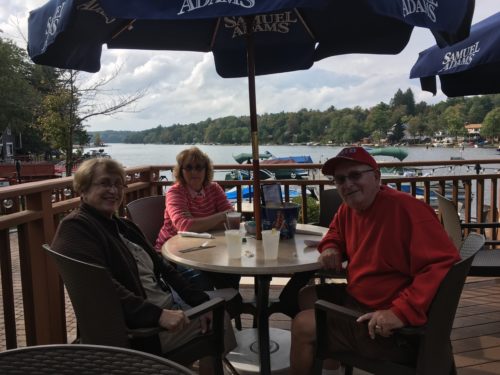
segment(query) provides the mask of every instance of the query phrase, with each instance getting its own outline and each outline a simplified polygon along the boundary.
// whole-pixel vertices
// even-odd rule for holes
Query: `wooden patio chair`
[[[335,214],[339,208],[343,201],[338,192],[336,188],[332,189],[328,189],[324,190],[320,193],[320,201],[319,226],[328,228]]]
[[[461,222],[460,217],[456,208],[452,201],[446,198],[438,193],[434,192],[438,200],[438,206],[444,228],[457,248],[461,247],[463,240],[463,229],[478,230],[482,232],[486,229],[491,228],[495,230],[500,228],[500,223],[472,223],[466,224]],[[476,255],[469,272],[469,276],[484,276],[491,277],[500,276],[500,249],[494,249],[482,248]],[[500,244],[500,241],[494,240],[486,240],[485,245],[494,246]]]
[[[381,359],[364,357],[363,353],[353,352],[328,352],[328,318],[351,320],[358,318],[362,313],[322,300],[317,301],[315,306],[316,320],[316,336],[317,342],[316,349],[314,374],[321,374],[323,360],[331,358],[336,360],[345,366],[345,375],[352,375],[353,367],[378,375],[433,374],[449,375],[456,374],[455,366],[450,339],[450,335],[456,311],[465,280],[475,255],[484,244],[484,236],[472,232],[466,239],[462,245],[460,252],[462,259],[452,266],[441,283],[428,311],[428,321],[424,326],[414,327],[404,327],[398,330],[394,334],[418,339],[418,352],[414,364],[402,364]]]
[[[165,200],[165,196],[149,196],[129,202],[126,207],[127,209],[128,216],[141,230],[150,243],[154,246],[159,232],[164,222]],[[201,273],[197,270],[186,268],[184,269],[179,269],[183,276],[193,284],[203,289],[204,284],[202,278]],[[241,314],[243,312],[234,312],[231,317],[231,318],[235,320],[235,325],[238,330],[242,330]]]
[[[141,230],[149,242],[154,246],[155,243],[161,228],[164,222],[165,200],[165,196],[160,195],[158,196],[149,196],[132,201],[126,205],[127,215]]]
[[[31,375],[54,374],[63,375],[86,374],[98,375],[121,374],[164,375],[195,375],[192,371],[170,360],[147,353],[124,348],[97,345],[65,344],[58,344],[54,345],[42,345],[19,348],[0,352],[0,374],[5,375]]]
[[[157,327],[134,329],[129,329],[126,324],[121,304],[113,281],[108,271],[103,267],[77,260],[54,251],[47,245],[42,246],[56,263],[59,272],[66,287],[76,315],[79,334],[79,343],[84,344],[112,346],[130,348],[164,356],[169,359],[184,365],[188,365],[205,356],[213,357],[214,372],[219,375],[223,375],[222,359],[224,350],[224,321],[225,301],[220,298],[215,298],[191,309],[186,311],[186,315],[191,319],[208,312],[213,313],[212,329],[209,333],[196,338],[182,346],[167,353],[161,353],[158,334],[163,328]]]
[[[323,227],[328,228],[335,214],[339,208],[343,201],[338,192],[336,188],[328,189],[321,191],[320,196],[320,204],[319,221],[318,225]],[[325,283],[327,278],[346,278],[345,270],[341,270],[341,273],[334,270],[318,270],[315,276],[319,278],[321,283]]]

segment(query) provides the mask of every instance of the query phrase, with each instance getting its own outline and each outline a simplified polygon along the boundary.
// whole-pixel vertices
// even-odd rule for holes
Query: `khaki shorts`
[[[329,333],[328,350],[333,352],[346,351],[353,351],[361,353],[367,357],[387,360],[405,364],[415,363],[416,359],[418,342],[395,335],[388,337],[383,337],[377,334],[375,339],[371,339],[368,333],[367,322],[359,323],[352,320],[346,320],[329,318],[328,323]],[[374,311],[363,305],[357,301],[346,292],[346,284],[321,284],[316,286],[316,291],[318,298],[362,312]]]

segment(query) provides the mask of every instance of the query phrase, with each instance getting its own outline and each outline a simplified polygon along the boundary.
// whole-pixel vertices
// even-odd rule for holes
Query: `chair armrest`
[[[407,326],[397,329],[394,330],[394,333],[407,336],[420,336],[424,335],[426,330],[426,326],[422,326]]]
[[[192,319],[211,311],[222,309],[223,311],[225,304],[224,298],[216,297],[199,305],[185,311],[186,316],[190,319]]]
[[[323,300],[319,300],[315,303],[315,307],[326,312],[329,316],[338,318],[351,320],[355,320],[365,313],[355,310],[351,309],[338,305]],[[424,335],[426,327],[425,325],[423,326],[407,326],[394,330],[394,333],[405,335]]]
[[[336,317],[343,319],[351,320],[355,320],[365,313],[351,309],[322,300],[318,300],[315,304],[315,308],[325,311],[328,315]]]
[[[224,298],[216,297],[197,306],[192,308],[185,311],[186,316],[190,319],[193,319],[210,311],[224,309],[225,303]],[[165,328],[159,326],[157,327],[139,328],[131,329],[127,329],[127,333],[130,338],[144,338],[156,335],[162,331],[165,331]]]
[[[461,227],[463,228],[472,229],[476,228],[481,229],[496,228],[500,228],[500,222],[484,222],[480,223],[461,223]]]
[[[145,338],[153,336],[165,330],[164,328],[158,326],[158,327],[143,328],[127,329],[127,333],[128,337],[132,339],[137,338]]]

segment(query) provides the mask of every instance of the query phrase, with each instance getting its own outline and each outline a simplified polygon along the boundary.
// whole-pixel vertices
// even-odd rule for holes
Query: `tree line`
[[[452,137],[466,136],[464,125],[478,123],[484,125],[480,132],[484,137],[493,138],[500,136],[500,95],[491,95],[471,97],[450,98],[435,105],[430,105],[424,102],[416,103],[411,88],[404,91],[399,89],[388,104],[382,102],[369,109],[359,107],[338,109],[333,106],[324,111],[305,109],[291,113],[282,112],[273,114],[265,114],[258,116],[259,138],[263,143],[282,144],[311,142],[341,144],[358,142],[364,139],[369,139],[376,143],[386,140],[391,143],[398,143],[403,137],[405,128],[413,139],[431,138],[439,132]],[[247,144],[250,140],[249,116],[229,116],[215,119],[209,118],[201,122],[188,124],[161,125],[147,130],[127,133],[121,140],[125,143],[158,143],[173,144],[194,143]]]

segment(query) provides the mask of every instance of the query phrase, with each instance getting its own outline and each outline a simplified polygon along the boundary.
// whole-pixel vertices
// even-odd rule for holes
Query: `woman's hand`
[[[170,310],[164,309],[161,314],[158,324],[169,331],[176,331],[182,329],[190,323],[190,321],[182,310]]]
[[[377,311],[368,313],[361,316],[357,319],[357,323],[358,322],[368,321],[368,331],[371,338],[374,339],[376,334],[385,337],[391,336],[394,329],[400,328],[404,326],[403,322],[390,310],[377,310]]]
[[[201,333],[203,334],[207,333],[210,329],[210,326],[213,318],[212,316],[212,312],[209,312],[205,314],[201,316],[200,315]]]
[[[334,269],[338,272],[340,272],[342,267],[342,255],[341,251],[335,248],[327,248],[319,256],[318,260],[322,267],[326,269]]]

